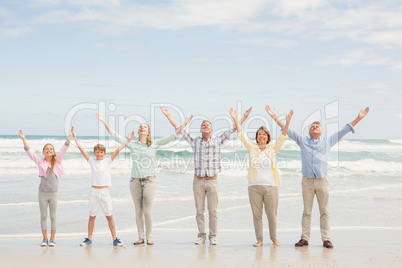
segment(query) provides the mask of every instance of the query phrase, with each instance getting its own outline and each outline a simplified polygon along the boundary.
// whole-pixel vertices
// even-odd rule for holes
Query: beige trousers
[[[302,182],[302,193],[303,197],[304,209],[302,219],[302,239],[309,241],[310,237],[311,227],[311,217],[313,205],[314,197],[316,194],[317,201],[319,206],[320,216],[320,223],[321,237],[322,241],[330,240],[330,234],[329,211],[329,188],[328,181],[326,176],[322,178],[308,178],[303,175]]]
[[[263,241],[263,225],[262,221],[263,209],[263,205],[265,208],[265,212],[267,216],[268,220],[270,239],[273,241],[277,240],[276,235],[277,218],[278,200],[278,187],[274,186],[253,185],[248,187],[249,200],[253,215],[253,219],[255,232],[257,241]]]
[[[207,199],[207,206],[209,214],[209,239],[215,238],[217,234],[217,216],[218,194],[218,183],[217,179],[209,179],[211,180],[194,178],[193,183],[193,189],[196,211],[196,220],[198,227],[199,232],[198,237],[206,239],[205,224],[204,218],[205,204],[205,199]]]

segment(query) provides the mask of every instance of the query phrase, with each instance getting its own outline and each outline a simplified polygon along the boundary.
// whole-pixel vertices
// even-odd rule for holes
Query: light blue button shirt
[[[322,178],[327,175],[328,157],[329,159],[330,148],[340,141],[348,132],[352,131],[352,133],[356,132],[351,124],[347,124],[347,125],[337,132],[332,135],[328,138],[324,137],[320,137],[316,140],[309,136],[303,138],[295,132],[289,129],[287,134],[289,138],[295,141],[301,150],[302,172],[303,176],[310,178]]]

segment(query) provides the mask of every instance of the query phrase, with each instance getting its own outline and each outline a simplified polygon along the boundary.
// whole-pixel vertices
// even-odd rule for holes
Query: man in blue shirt
[[[327,178],[327,170],[330,148],[340,141],[342,137],[346,135],[349,131],[355,132],[353,127],[362,119],[366,116],[369,111],[369,106],[365,110],[360,111],[356,119],[328,138],[321,137],[322,129],[320,122],[316,121],[312,123],[310,127],[309,136],[302,137],[290,129],[288,131],[288,137],[295,141],[300,148],[301,152],[302,170],[302,192],[304,207],[302,219],[302,235],[300,241],[294,245],[297,247],[307,246],[311,230],[311,218],[314,196],[316,195],[319,207],[320,215],[320,223],[321,237],[323,242],[323,246],[327,248],[332,248],[333,246],[330,240],[329,207],[329,188]],[[275,114],[275,108],[273,111],[267,104],[266,111],[281,128],[285,125]]]

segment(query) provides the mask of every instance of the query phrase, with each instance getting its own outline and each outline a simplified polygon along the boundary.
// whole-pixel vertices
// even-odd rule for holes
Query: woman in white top
[[[257,241],[253,247],[259,247],[263,245],[263,227],[262,222],[263,206],[265,209],[269,224],[270,239],[272,240],[274,245],[281,245],[277,239],[276,234],[276,225],[278,202],[278,186],[280,186],[280,180],[278,172],[276,168],[276,154],[280,149],[286,139],[288,128],[293,113],[293,109],[286,116],[286,123],[281,134],[274,144],[270,146],[271,137],[269,131],[263,126],[258,129],[256,133],[256,142],[252,142],[243,132],[237,118],[237,113],[231,107],[230,113],[234,121],[238,134],[238,137],[246,147],[250,155],[249,160],[249,168],[247,177],[249,181],[248,186],[248,190],[250,205],[252,210],[254,225]]]

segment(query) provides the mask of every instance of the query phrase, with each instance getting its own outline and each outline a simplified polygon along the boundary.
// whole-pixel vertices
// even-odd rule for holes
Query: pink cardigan
[[[44,158],[41,158],[37,155],[28,147],[24,147],[25,150],[29,157],[38,165],[39,171],[39,177],[47,177],[46,172],[49,166],[50,168],[52,163],[48,163]],[[53,169],[54,174],[58,177],[64,174],[64,171],[62,166],[61,163],[64,156],[69,147],[69,143],[65,142],[65,143],[59,152],[56,157],[56,163]]]

